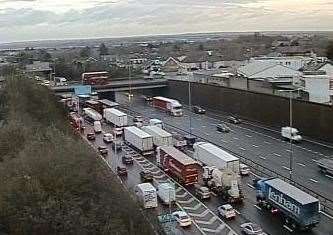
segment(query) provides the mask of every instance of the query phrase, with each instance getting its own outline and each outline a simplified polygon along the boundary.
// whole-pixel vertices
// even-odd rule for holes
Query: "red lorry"
[[[109,76],[108,72],[104,71],[100,72],[87,72],[82,74],[82,83],[85,85],[105,85],[107,82]]]
[[[198,183],[199,173],[199,166],[198,162],[188,156],[174,147],[168,146],[162,146],[157,148],[157,153],[156,157],[157,159],[157,163],[162,169],[173,177],[179,182],[185,185],[192,185]]]
[[[103,114],[103,108],[101,103],[95,100],[88,100],[86,101],[85,102],[85,107],[87,108],[91,108],[100,113],[101,114]]]
[[[84,129],[84,121],[82,117],[76,113],[75,112],[71,112],[69,115],[70,123],[74,129],[74,130],[78,132],[78,133],[83,131]]]
[[[176,100],[163,97],[159,96],[155,96],[157,97],[153,97],[153,104],[152,102],[153,107],[160,109],[167,112],[168,113],[173,116],[182,116],[183,114],[182,105]]]

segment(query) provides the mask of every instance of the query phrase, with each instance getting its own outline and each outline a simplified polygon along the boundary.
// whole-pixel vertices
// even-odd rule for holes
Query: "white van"
[[[240,165],[240,173],[242,176],[246,176],[250,174],[250,169],[247,165],[240,163],[239,167]]]
[[[291,140],[298,142],[300,142],[302,140],[302,136],[300,135],[298,130],[296,128],[286,127],[282,127],[281,130],[281,134],[284,139]]]
[[[94,121],[93,126],[95,134],[96,132],[97,134],[102,132],[102,126],[100,121]]]
[[[168,183],[160,183],[157,187],[157,194],[160,199],[163,203],[164,204],[169,205],[176,201],[176,197],[175,188],[174,184]]]
[[[158,119],[150,119],[149,121],[149,125],[152,126],[157,126],[161,128],[162,129],[164,129],[164,125],[162,121]]]
[[[152,184],[148,183],[141,183],[143,184],[138,184],[135,188],[135,193],[141,205],[146,209],[152,208],[156,208],[158,205],[157,197],[157,193],[156,190]]]

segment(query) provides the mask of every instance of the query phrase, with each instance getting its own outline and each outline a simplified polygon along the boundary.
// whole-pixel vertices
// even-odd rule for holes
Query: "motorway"
[[[280,139],[277,133],[251,126],[247,124],[235,125],[228,124],[232,129],[231,133],[224,134],[216,132],[215,125],[221,121],[225,121],[225,117],[218,118],[192,114],[192,133],[233,152],[252,160],[287,177],[288,175],[288,170],[283,168],[289,166],[289,159],[288,144]],[[333,184],[333,179],[320,174],[314,161],[332,154],[332,149],[313,143],[302,143],[294,147],[295,166],[293,179],[309,188],[332,199],[333,187],[327,187]],[[234,230],[239,232],[239,225],[244,222],[252,221],[262,225],[266,232],[272,235],[289,234],[289,228],[283,226],[281,219],[274,217],[259,209],[256,205],[255,191],[251,185],[253,176],[247,178],[243,178],[243,189],[246,196],[245,202],[243,206],[237,208],[239,216],[235,221],[229,221],[228,223]],[[128,109],[141,113],[146,118],[158,118],[168,124],[167,129],[171,132],[181,132],[189,130],[189,113],[186,109],[184,117],[172,117],[163,112],[157,110],[146,104],[140,96],[135,96],[130,103],[124,95],[119,93],[116,97],[116,101],[124,105],[124,110],[133,115]],[[313,229],[313,231],[304,233],[297,232],[297,234],[305,234],[328,235],[333,234],[333,218],[322,213],[320,226]],[[207,207],[216,212],[216,208],[222,203],[219,199],[213,198],[212,200],[204,202]]]

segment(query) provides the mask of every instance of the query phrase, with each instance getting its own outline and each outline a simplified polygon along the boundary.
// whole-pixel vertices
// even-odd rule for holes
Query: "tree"
[[[326,53],[326,57],[327,55],[328,59],[333,60],[333,41],[330,41],[327,48]]]
[[[87,47],[82,48],[80,52],[80,57],[87,58],[91,55],[91,51],[90,47],[86,46]]]
[[[202,44],[201,43],[198,47],[199,50],[202,51],[204,50],[204,45]]]
[[[50,61],[52,57],[51,54],[46,51],[47,50],[42,49],[40,50],[39,50],[37,55],[37,59],[41,61]]]
[[[99,47],[99,51],[101,56],[104,55],[108,55],[109,53],[108,54],[108,49],[104,43],[101,43]]]

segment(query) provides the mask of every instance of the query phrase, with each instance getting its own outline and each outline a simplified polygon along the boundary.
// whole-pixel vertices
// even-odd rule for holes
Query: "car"
[[[227,219],[232,219],[236,217],[236,213],[233,207],[229,204],[225,204],[220,206],[217,208],[219,214],[223,217]]]
[[[132,156],[131,156],[127,154],[123,156],[122,159],[122,163],[126,165],[130,165],[133,164],[134,161]]]
[[[122,142],[120,141],[113,140],[115,141],[112,141],[111,145],[112,149],[118,151],[122,151]]]
[[[194,113],[199,114],[205,114],[206,112],[207,111],[199,106],[193,106],[192,110],[193,110]]]
[[[143,123],[143,121],[144,121],[142,116],[135,116],[133,119],[133,121],[134,123],[139,122]]]
[[[142,171],[140,173],[140,178],[142,182],[152,182],[153,180],[153,176],[151,172],[146,170]]]
[[[107,150],[106,146],[104,146],[100,145],[99,147],[98,145],[98,151],[99,151],[101,155],[107,155],[108,153],[108,148]]]
[[[202,186],[198,184],[196,184],[195,187],[195,195],[201,199],[201,200],[204,199],[209,199],[211,197],[211,193],[209,189],[210,188],[208,188],[204,186]]]
[[[90,133],[86,133],[88,134],[86,135],[88,140],[95,140],[96,139],[95,134],[96,133],[91,132]]]
[[[116,128],[113,128],[112,133],[115,137],[121,137],[123,133],[123,128],[118,127],[114,127]]]
[[[217,124],[216,127],[217,131],[222,132],[223,132],[227,133],[231,131],[229,127],[225,124],[221,123],[222,124]]]
[[[134,126],[140,128],[143,126],[143,123],[141,122],[136,122],[135,121]]]
[[[238,118],[234,116],[228,116],[227,119],[229,123],[236,124],[240,124],[241,122],[242,121]]]
[[[106,143],[111,143],[113,140],[113,135],[110,133],[107,133],[103,134],[103,141]]]
[[[117,166],[116,171],[117,169],[117,174],[120,176],[127,176],[128,175],[126,167]]]
[[[250,235],[267,235],[259,225],[251,222],[247,222],[249,223],[244,223],[240,225],[241,231],[243,234]]]
[[[250,173],[250,169],[246,164],[240,163],[240,175],[244,176],[248,176]]]
[[[172,213],[172,215],[176,220],[178,222],[179,226],[183,227],[187,227],[191,225],[192,224],[192,220],[186,212],[182,211],[176,211]]]

